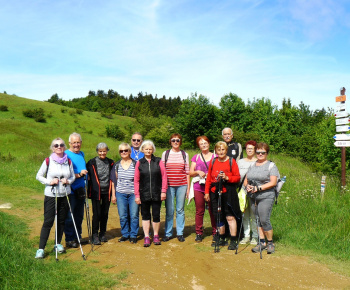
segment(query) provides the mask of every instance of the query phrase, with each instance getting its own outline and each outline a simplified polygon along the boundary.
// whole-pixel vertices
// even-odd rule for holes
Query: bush
[[[107,125],[106,128],[106,133],[107,137],[113,138],[117,140],[123,140],[125,137],[125,133],[118,127],[120,126],[114,125]]]
[[[67,112],[67,109],[65,108],[61,108],[61,112],[63,113]]]
[[[109,119],[113,119],[113,118],[112,114],[104,113],[106,112],[101,112],[101,117],[103,117]]]
[[[0,107],[0,111],[8,111],[8,107],[5,105],[1,105]]]
[[[83,113],[83,110],[81,109],[76,109],[76,113],[80,115],[84,114]]]
[[[41,108],[38,109],[30,110],[31,109],[23,110],[23,112],[22,112],[25,117],[32,118],[37,122],[41,122],[44,123],[46,122],[44,110]]]

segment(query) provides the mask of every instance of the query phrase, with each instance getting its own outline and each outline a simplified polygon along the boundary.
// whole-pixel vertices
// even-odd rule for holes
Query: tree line
[[[285,154],[296,157],[312,165],[315,170],[335,174],[340,172],[341,157],[340,149],[334,146],[335,123],[334,112],[330,109],[311,110],[309,106],[301,102],[298,106],[292,105],[290,99],[283,99],[281,109],[267,98],[260,98],[249,100],[246,104],[238,95],[231,93],[227,94],[222,97],[218,106],[214,105],[206,96],[193,94],[186,99],[163,97],[159,99],[149,94],[140,93],[136,96],[131,95],[127,98],[109,89],[108,93],[101,91],[94,92],[90,91],[87,97],[68,101],[61,100],[57,95],[53,95],[48,101],[80,109],[134,117],[138,123],[129,131],[136,130],[141,132],[144,138],[153,140],[159,146],[168,146],[168,139],[171,133],[178,132],[184,137],[184,148],[194,148],[196,136],[205,135],[211,140],[212,144],[221,139],[221,130],[225,127],[230,127],[234,132],[234,140],[244,145],[246,141],[253,139],[259,142],[265,142],[269,144],[272,152]]]

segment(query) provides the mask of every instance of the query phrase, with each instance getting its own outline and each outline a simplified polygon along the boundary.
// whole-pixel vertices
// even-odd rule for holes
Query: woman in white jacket
[[[60,138],[57,138],[52,141],[50,148],[53,152],[50,157],[45,159],[40,168],[35,178],[45,185],[44,214],[44,222],[41,230],[39,248],[36,253],[35,258],[44,258],[44,250],[52,227],[55,219],[55,211],[56,195],[57,197],[57,246],[57,251],[60,253],[66,252],[64,248],[61,244],[65,220],[68,210],[68,203],[66,195],[70,194],[71,190],[69,185],[73,183],[75,179],[75,177],[72,163],[64,152],[66,148],[64,141]]]

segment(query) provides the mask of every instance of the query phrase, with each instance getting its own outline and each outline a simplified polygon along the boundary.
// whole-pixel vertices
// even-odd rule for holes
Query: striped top
[[[167,162],[166,163],[166,169],[168,182],[168,186],[175,187],[177,186],[188,185],[188,181],[187,177],[189,173],[189,157],[187,153],[185,153],[186,157],[186,162],[184,166],[184,159],[181,151],[177,152],[170,150]],[[164,151],[161,159],[165,165],[165,157],[166,151]]]
[[[132,161],[128,169],[126,171],[120,164],[118,168],[117,177],[118,177],[117,182],[116,191],[120,193],[129,194],[134,194],[134,178],[135,168],[133,163]]]

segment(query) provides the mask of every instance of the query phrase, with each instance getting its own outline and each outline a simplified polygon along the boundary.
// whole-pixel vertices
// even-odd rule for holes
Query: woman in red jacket
[[[210,199],[210,205],[217,221],[221,221],[217,224],[217,228],[220,237],[218,242],[220,246],[226,245],[225,236],[225,229],[224,218],[226,218],[229,226],[231,238],[228,248],[230,250],[235,250],[237,247],[237,230],[238,226],[241,222],[241,212],[239,206],[239,202],[236,187],[240,180],[240,173],[236,162],[234,159],[227,156],[227,150],[228,148],[226,143],[222,141],[215,144],[215,151],[218,156],[210,164],[207,176],[205,191],[205,199],[208,203]],[[218,209],[219,191],[221,191],[221,215]]]

